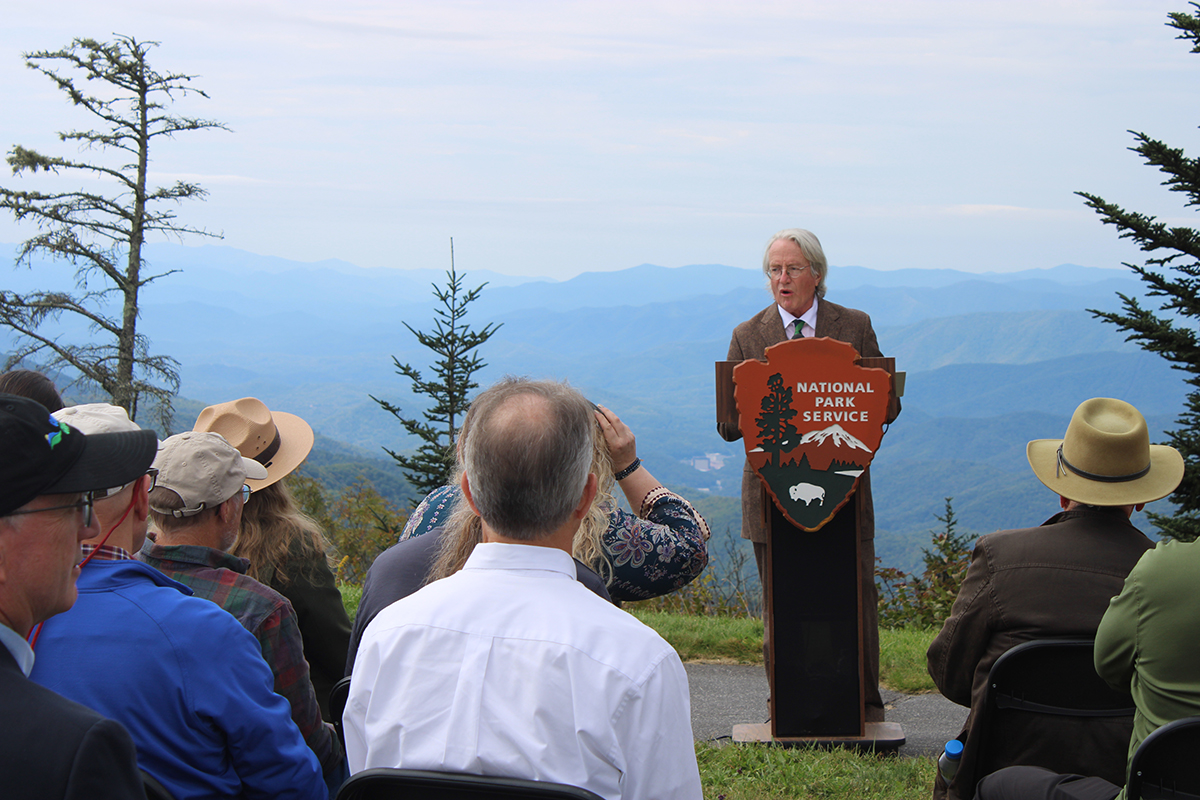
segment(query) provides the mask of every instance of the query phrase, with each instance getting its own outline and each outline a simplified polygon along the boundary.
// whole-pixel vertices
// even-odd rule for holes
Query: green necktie
[[[803,338],[803,333],[802,333],[804,322],[798,318],[794,322],[794,331],[792,339],[798,339]]]

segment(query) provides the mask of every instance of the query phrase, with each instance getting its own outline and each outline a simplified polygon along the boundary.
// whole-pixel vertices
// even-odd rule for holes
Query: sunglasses
[[[83,524],[85,528],[92,527],[94,515],[93,510],[93,492],[84,493],[82,501],[74,503],[28,510],[21,510],[10,512],[9,516],[32,514],[58,510],[79,508],[83,510]]]

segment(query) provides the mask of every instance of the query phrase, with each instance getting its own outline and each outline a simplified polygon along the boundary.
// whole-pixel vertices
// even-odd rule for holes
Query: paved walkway
[[[768,717],[768,690],[764,667],[685,663],[690,687],[693,732],[696,739],[710,741],[728,740],[735,724],[765,722]],[[907,743],[898,750],[900,756],[939,755],[946,741],[958,734],[967,715],[967,709],[957,705],[937,694],[905,695],[885,690],[883,694],[887,721],[900,723],[904,729]]]

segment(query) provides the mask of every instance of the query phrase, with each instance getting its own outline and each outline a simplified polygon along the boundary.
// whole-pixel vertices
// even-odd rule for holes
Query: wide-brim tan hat
[[[197,431],[212,431],[220,434],[245,457],[253,459],[266,467],[267,477],[262,480],[247,479],[246,483],[255,491],[266,487],[285,477],[300,465],[312,449],[314,436],[311,426],[301,418],[293,414],[271,410],[257,398],[248,397],[204,408],[193,427]]]
[[[1050,489],[1065,498],[1089,505],[1106,506],[1121,506],[1152,502],[1166,496],[1176,489],[1183,477],[1184,459],[1175,448],[1164,445],[1151,445],[1145,420],[1135,407],[1123,401],[1110,398],[1093,398],[1082,403],[1075,411],[1063,439],[1034,440],[1027,444],[1027,458],[1037,477]]]

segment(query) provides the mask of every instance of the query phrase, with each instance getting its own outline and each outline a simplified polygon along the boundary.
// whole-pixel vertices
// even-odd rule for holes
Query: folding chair
[[[1094,642],[1090,638],[1037,639],[1013,647],[998,658],[990,670],[980,722],[981,737],[971,765],[964,763],[954,784],[960,797],[973,797],[977,780],[1003,767],[1015,765],[1041,766],[1059,773],[1097,774],[1096,764],[1106,764],[1098,776],[1123,786],[1135,704],[1129,692],[1113,690],[1094,670]],[[1073,742],[1072,748],[1046,746],[1067,739]],[[1089,724],[1080,726],[1080,718],[1090,718]]]
[[[345,738],[342,720],[344,709],[347,702],[351,679],[348,675],[339,681],[331,688],[328,704],[335,729],[344,749],[345,745]]]
[[[1131,760],[1129,767],[1129,780],[1126,789],[1126,800],[1190,800],[1200,797],[1200,722],[1200,715],[1175,720],[1157,729],[1142,741]]]
[[[468,774],[403,769],[375,768],[354,774],[340,789],[335,800],[491,800],[500,798],[538,800],[603,800],[597,794],[584,789],[562,784],[503,777],[493,777]]]

